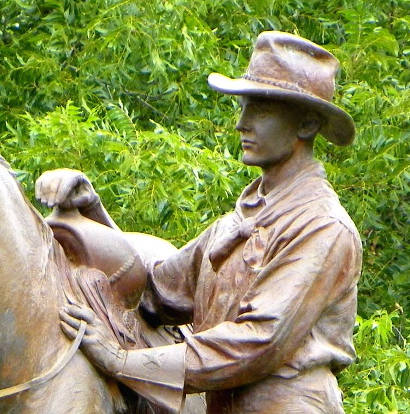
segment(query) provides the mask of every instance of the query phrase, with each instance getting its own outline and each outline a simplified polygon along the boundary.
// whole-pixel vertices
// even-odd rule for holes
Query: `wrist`
[[[115,376],[123,370],[127,355],[127,351],[121,348],[118,343],[106,338],[98,338],[95,344],[84,349],[85,352],[95,365],[99,367],[103,372],[110,376]]]
[[[126,364],[127,359],[128,351],[125,350],[121,348],[119,348],[117,352],[112,371],[113,372],[115,376],[120,375],[123,371]]]
[[[85,206],[79,208],[79,210],[82,214],[86,216],[88,212],[89,213],[99,209],[101,206],[101,200],[98,194],[94,192],[92,200],[91,199],[90,203]]]
[[[124,364],[122,370],[116,374],[116,378],[125,384],[139,394],[161,407],[167,408],[169,412],[176,413],[180,412],[184,396],[185,361],[186,347],[185,343],[171,345],[133,350],[125,352]]]

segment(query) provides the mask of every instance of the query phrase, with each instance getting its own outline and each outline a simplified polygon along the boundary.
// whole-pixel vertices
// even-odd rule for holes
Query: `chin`
[[[244,153],[242,157],[242,161],[245,165],[252,166],[260,166],[260,164],[257,159],[256,159],[248,154]]]
[[[259,167],[263,169],[268,169],[277,165],[282,164],[291,158],[292,153],[280,154],[276,157],[258,157],[251,154],[244,153],[242,157],[242,162],[246,165],[251,166],[255,166]]]
[[[249,166],[253,166],[262,168],[266,168],[275,164],[277,163],[275,162],[263,160],[262,160],[248,156],[245,153],[242,158],[242,162],[246,165]]]

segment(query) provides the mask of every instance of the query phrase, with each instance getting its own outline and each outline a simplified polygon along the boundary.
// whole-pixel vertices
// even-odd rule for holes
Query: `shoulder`
[[[332,250],[336,245],[341,256],[343,252],[348,255],[352,255],[357,258],[360,263],[362,252],[362,245],[360,236],[354,223],[344,208],[340,203],[336,195],[333,197],[324,197],[313,202],[306,211],[305,224],[305,234],[317,234],[318,236],[323,232],[327,236],[321,239],[321,244],[326,246]]]
[[[331,222],[335,227],[343,227],[356,238],[360,241],[360,237],[357,229],[353,221],[341,203],[338,196],[326,179],[322,185],[323,186],[323,190],[318,198],[313,200],[311,206],[309,206],[310,213],[319,219]]]
[[[306,216],[324,220],[330,221],[336,225],[340,225],[344,227],[353,234],[358,235],[356,227],[354,223],[345,209],[340,202],[339,198],[332,186],[325,177],[315,177],[315,180],[309,180],[299,187],[297,192],[294,196],[296,200],[304,200],[300,205],[301,209],[305,211]]]
[[[307,180],[301,185],[294,187],[292,192],[283,197],[276,205],[272,207],[273,214],[278,216],[274,224],[276,235],[283,233],[293,236],[302,235],[323,230],[330,230],[336,234],[343,234],[355,240],[355,244],[360,245],[360,237],[355,225],[342,205],[337,195],[328,181],[324,178],[319,178],[315,177],[315,179]]]

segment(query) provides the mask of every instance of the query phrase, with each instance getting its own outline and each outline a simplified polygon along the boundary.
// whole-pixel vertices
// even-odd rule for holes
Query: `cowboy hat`
[[[335,77],[339,68],[339,62],[332,54],[314,43],[295,35],[276,31],[266,31],[259,35],[246,73],[242,78],[232,79],[217,73],[211,73],[208,78],[209,87],[226,94],[257,96],[297,103],[310,108],[319,113],[325,121],[319,132],[330,141],[337,145],[348,145],[353,141],[355,132],[354,123],[350,115],[331,102],[335,87]]]

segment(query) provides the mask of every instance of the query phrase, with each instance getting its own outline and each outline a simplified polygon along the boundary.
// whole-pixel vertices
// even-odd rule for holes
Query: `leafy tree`
[[[341,374],[340,382],[345,392],[347,413],[384,413],[407,412],[410,408],[405,393],[409,391],[409,318],[408,313],[410,280],[408,254],[408,161],[409,123],[408,119],[410,70],[408,40],[410,22],[407,3],[403,0],[155,0],[148,2],[125,0],[3,0],[0,4],[0,130],[3,154],[12,164],[31,198],[34,181],[42,171],[63,166],[81,169],[92,178],[108,209],[123,229],[149,232],[168,239],[179,246],[195,236],[217,217],[232,209],[241,189],[258,174],[258,170],[243,166],[234,126],[238,106],[235,98],[218,94],[207,88],[206,77],[213,70],[236,78],[242,74],[248,62],[253,41],[261,30],[281,30],[298,34],[324,46],[339,58],[342,67],[335,101],[353,115],[357,127],[357,137],[354,146],[340,149],[319,138],[316,144],[316,155],[324,164],[330,179],[361,233],[364,249],[363,273],[359,289],[359,314],[356,338],[359,362]]]

